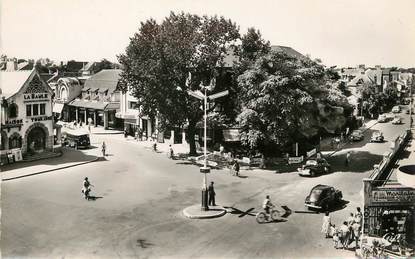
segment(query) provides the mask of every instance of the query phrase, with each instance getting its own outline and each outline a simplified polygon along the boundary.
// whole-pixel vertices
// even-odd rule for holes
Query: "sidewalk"
[[[2,166],[0,169],[0,175],[3,181],[11,180],[34,175],[50,172],[62,169],[76,166],[96,161],[99,159],[98,153],[98,149],[93,149],[82,151],[67,148],[63,148],[63,154],[59,157],[29,162],[23,162]]]

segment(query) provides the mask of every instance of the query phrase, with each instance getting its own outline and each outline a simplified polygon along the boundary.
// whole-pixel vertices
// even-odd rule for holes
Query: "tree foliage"
[[[217,75],[217,67],[221,65],[229,47],[239,38],[238,28],[233,22],[222,17],[216,17],[200,16],[182,13],[172,13],[160,23],[152,19],[142,23],[137,33],[131,38],[125,54],[119,55],[118,59],[124,68],[121,79],[125,87],[130,87],[144,113],[152,117],[158,116],[161,127],[169,126],[181,126],[187,121],[189,132],[190,152],[195,153],[194,137],[196,124],[201,119],[203,114],[200,108],[200,101],[188,96],[187,90],[201,90],[201,83],[206,84]],[[212,92],[218,91],[217,86]]]
[[[237,78],[241,90],[240,95],[242,106],[242,111],[238,117],[238,121],[242,131],[241,141],[251,148],[257,148],[266,152],[266,147],[281,147],[307,137],[317,134],[321,125],[337,116],[344,118],[343,108],[338,105],[347,106],[347,101],[344,95],[337,89],[327,83],[328,76],[323,66],[317,62],[309,59],[298,59],[281,52],[271,52],[271,54],[259,57],[253,65]]]

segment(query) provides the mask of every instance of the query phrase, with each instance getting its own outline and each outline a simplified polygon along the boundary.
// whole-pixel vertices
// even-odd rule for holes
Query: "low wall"
[[[380,185],[384,179],[386,180],[393,168],[397,160],[399,155],[404,149],[411,137],[411,132],[412,131],[408,130],[402,134],[392,143],[393,149],[391,146],[391,151],[388,155],[383,157],[383,160],[379,164],[375,166],[375,168],[370,176],[370,180],[374,181],[374,185]]]

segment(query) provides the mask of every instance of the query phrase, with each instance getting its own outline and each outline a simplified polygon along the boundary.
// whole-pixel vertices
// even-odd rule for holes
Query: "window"
[[[16,135],[12,136],[11,136],[9,140],[9,149],[20,148],[21,148],[21,137]]]
[[[12,103],[8,108],[8,117],[11,118],[16,118],[18,114],[18,106],[14,103]]]
[[[40,115],[45,115],[45,110],[46,104],[42,103],[41,105],[40,103]]]
[[[28,105],[26,105],[26,116],[32,116],[32,105],[30,104]]]
[[[137,102],[133,102],[129,101],[128,104],[128,108],[131,109],[136,109],[137,107]]]
[[[33,114],[33,116],[35,116],[39,115],[39,104],[33,104],[32,110]]]

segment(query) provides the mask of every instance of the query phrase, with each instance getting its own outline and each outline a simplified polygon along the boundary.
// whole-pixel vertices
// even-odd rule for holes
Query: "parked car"
[[[392,120],[392,124],[393,124],[397,125],[402,123],[402,118],[401,118],[397,116]]]
[[[384,137],[382,132],[378,131],[374,131],[376,132],[373,132],[370,142],[382,142],[384,141]]]
[[[392,113],[400,113],[401,109],[400,106],[394,106],[392,109]]]
[[[300,168],[298,168],[298,172],[300,176],[311,176],[313,177],[319,174],[329,173],[331,168],[330,164],[323,158],[321,158],[317,159],[307,160],[305,165],[304,165]]]
[[[377,121],[381,123],[386,122],[387,121],[387,117],[386,114],[380,114],[378,117]]]
[[[342,192],[338,190],[333,187],[326,185],[316,185],[311,189],[310,194],[306,197],[305,201],[305,205],[308,209],[327,210],[342,201],[343,195],[342,197]]]
[[[63,132],[62,131],[63,144],[66,146],[78,149],[79,148],[89,148],[90,146],[90,140],[89,133],[81,130],[67,130]]]
[[[350,140],[353,141],[360,141],[364,139],[363,132],[360,130],[354,130],[351,134],[350,136]]]

